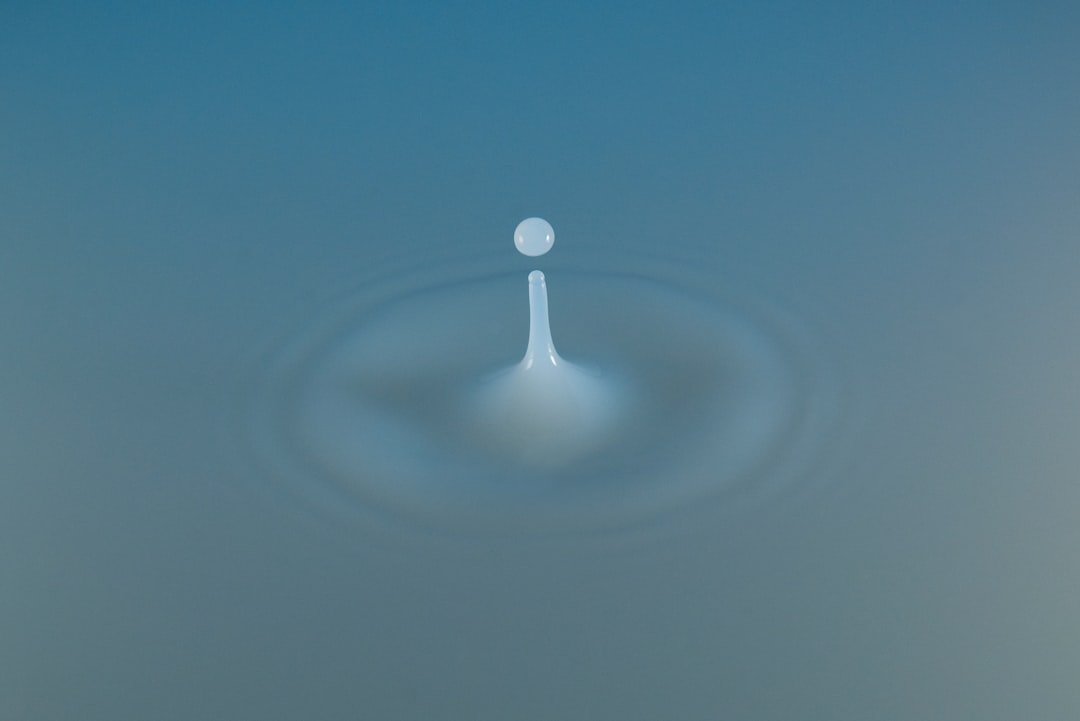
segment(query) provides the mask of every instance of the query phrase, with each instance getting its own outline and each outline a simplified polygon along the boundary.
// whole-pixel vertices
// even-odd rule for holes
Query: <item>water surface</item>
[[[440,8],[372,3],[353,8],[229,10],[23,5],[0,11],[0,535],[0,716],[21,719],[213,718],[532,719],[1075,719],[1079,663],[1080,345],[1075,330],[1080,184],[1078,15],[1068,6],[953,8],[655,7]],[[515,223],[533,214],[552,220],[560,241],[544,260],[556,319],[560,272],[573,276],[571,247],[591,258],[646,255],[721,279],[712,308],[747,310],[728,298],[753,298],[804,328],[835,380],[837,424],[766,502],[725,504],[726,494],[676,506],[646,523],[558,527],[547,514],[543,533],[490,532],[492,524],[428,524],[414,513],[329,513],[243,445],[239,408],[285,349],[297,347],[373,276],[507,252]],[[519,340],[509,338],[494,365],[517,358]],[[503,269],[523,282],[531,261]]]

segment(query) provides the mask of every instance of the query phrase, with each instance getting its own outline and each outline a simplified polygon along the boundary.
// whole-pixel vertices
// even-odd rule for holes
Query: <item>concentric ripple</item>
[[[302,497],[357,516],[385,514],[430,528],[463,531],[557,532],[622,527],[702,502],[733,505],[774,495],[797,477],[825,432],[833,398],[810,337],[788,319],[727,294],[720,280],[689,268],[626,258],[593,263],[567,258],[558,265],[546,261],[553,334],[565,358],[605,374],[622,398],[616,432],[567,463],[548,464],[502,452],[475,417],[477,387],[485,379],[520,360],[528,334],[527,272],[485,262],[422,268],[363,286],[313,318],[263,367],[248,410],[255,452]]]

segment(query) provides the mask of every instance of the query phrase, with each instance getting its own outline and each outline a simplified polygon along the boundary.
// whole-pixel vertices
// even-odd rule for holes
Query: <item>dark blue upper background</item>
[[[121,299],[142,296],[147,328],[186,309],[229,313],[209,287],[235,284],[237,314],[267,307],[291,288],[312,288],[386,258],[507,246],[515,222],[533,213],[551,219],[562,242],[588,248],[621,244],[712,261],[776,292],[811,277],[863,277],[844,297],[905,279],[905,269],[941,268],[943,282],[983,256],[1026,254],[1075,237],[1080,191],[1080,11],[1070,3],[828,4],[782,3],[466,3],[366,2],[299,7],[284,3],[247,6],[8,3],[0,13],[0,266],[13,305],[45,312],[58,287],[98,287],[106,304],[117,273],[130,278]],[[31,323],[20,310],[9,323]]]

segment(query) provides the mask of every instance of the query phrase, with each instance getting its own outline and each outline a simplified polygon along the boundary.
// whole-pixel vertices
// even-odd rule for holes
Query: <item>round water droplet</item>
[[[538,256],[547,253],[551,248],[554,242],[554,232],[552,227],[545,219],[533,217],[521,221],[515,230],[514,237],[515,245],[520,252],[528,256]]]

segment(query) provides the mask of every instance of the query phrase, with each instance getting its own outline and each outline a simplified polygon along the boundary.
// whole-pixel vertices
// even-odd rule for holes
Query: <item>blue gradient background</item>
[[[0,626],[0,717],[15,719],[567,719],[886,718],[1075,719],[1080,712],[1080,342],[1077,338],[1080,254],[1080,10],[1074,3],[750,4],[410,3],[199,5],[7,3],[0,10]],[[561,242],[596,251],[626,248],[697,261],[820,323],[847,393],[850,426],[822,496],[724,525],[688,524],[683,535],[615,558],[564,547],[383,549],[251,491],[247,470],[221,445],[216,414],[237,365],[361,270],[421,257],[485,251],[533,213],[552,220]]]

